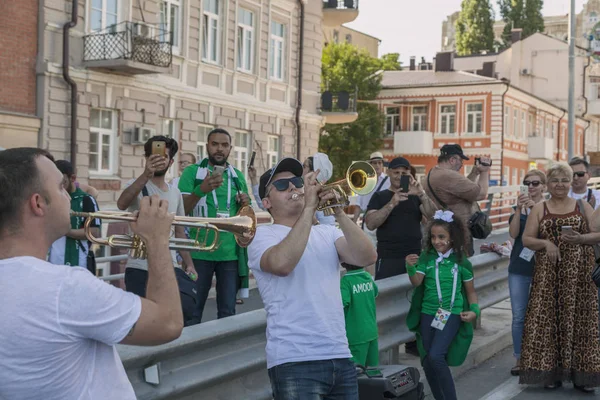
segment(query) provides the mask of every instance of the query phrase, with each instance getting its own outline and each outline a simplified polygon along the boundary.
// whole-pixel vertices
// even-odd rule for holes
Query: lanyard
[[[231,183],[232,179],[231,174],[229,174],[228,179],[228,183],[227,204],[227,209],[228,213],[230,211],[231,195]],[[212,192],[214,204],[217,211],[218,213],[219,209],[219,206],[217,197],[216,193],[216,189],[212,191]],[[229,169],[228,169],[224,172],[229,173]]]
[[[442,307],[442,296],[440,283],[439,278],[439,263],[451,253],[447,253],[440,256],[436,261],[436,270],[435,272],[436,286],[440,308]],[[455,301],[457,284],[458,276],[458,268],[456,263],[452,269],[453,277],[453,284],[451,301],[450,308],[450,312],[452,309]]]

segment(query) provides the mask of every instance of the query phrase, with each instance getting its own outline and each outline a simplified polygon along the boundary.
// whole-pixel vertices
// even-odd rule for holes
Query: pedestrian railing
[[[265,349],[266,313],[264,308],[246,313],[185,328],[180,338],[168,344],[154,347],[117,346],[129,379],[139,400],[172,399],[273,399],[267,374]],[[412,287],[407,276],[403,275],[377,281],[379,292],[377,300],[377,317],[379,332],[380,362],[384,364],[399,363],[399,345],[414,339],[414,335],[406,328],[405,320],[410,307]],[[473,265],[479,304],[484,309],[509,297],[507,278],[508,260],[492,253],[474,256],[470,259]]]

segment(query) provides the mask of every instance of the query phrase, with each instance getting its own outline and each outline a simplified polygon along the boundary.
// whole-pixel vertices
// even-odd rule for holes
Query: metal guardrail
[[[180,338],[173,342],[155,347],[142,347],[119,345],[118,350],[129,379],[139,400],[178,399],[273,399],[267,373],[265,348],[266,312],[262,309],[185,328]],[[384,364],[399,363],[399,345],[413,339],[413,334],[406,329],[405,320],[409,310],[412,287],[407,276],[403,275],[378,281],[379,293],[377,300],[377,317],[379,332],[380,362]],[[508,260],[492,253],[474,256],[470,259],[474,267],[475,283],[481,309],[486,308],[509,297],[507,276]]]
[[[353,10],[358,9],[358,6],[359,0],[324,0],[323,3],[323,8],[326,9],[336,9],[341,10],[348,9]]]

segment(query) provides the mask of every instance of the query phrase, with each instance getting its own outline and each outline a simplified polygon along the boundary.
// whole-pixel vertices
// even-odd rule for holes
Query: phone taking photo
[[[254,162],[256,154],[256,151],[252,151],[254,152],[252,153],[250,161],[248,165],[248,168],[253,167]]]
[[[225,167],[223,166],[218,166],[218,165],[214,167],[212,174],[212,176],[222,176],[225,170]]]
[[[402,193],[408,193],[410,184],[410,176],[408,175],[402,175],[400,179],[400,189]]]
[[[166,143],[163,141],[156,141],[152,142],[152,154],[155,155],[155,154],[160,155],[164,157],[166,157]]]
[[[521,185],[520,188],[520,194],[528,196],[529,194],[529,187],[525,185]]]

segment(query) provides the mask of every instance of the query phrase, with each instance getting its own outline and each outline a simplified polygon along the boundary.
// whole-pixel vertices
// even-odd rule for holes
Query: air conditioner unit
[[[154,28],[153,26],[141,23],[136,23],[134,29],[135,27],[134,32],[136,36],[138,36],[146,38],[153,38],[154,36]]]
[[[133,145],[143,145],[151,137],[155,135],[155,129],[144,127],[135,127],[132,134],[131,143]]]

